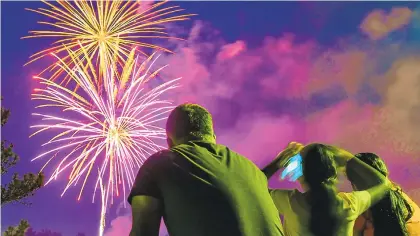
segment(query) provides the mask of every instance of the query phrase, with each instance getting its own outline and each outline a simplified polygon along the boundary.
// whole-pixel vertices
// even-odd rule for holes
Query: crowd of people
[[[158,236],[162,216],[170,236],[281,236],[351,236],[355,235],[370,236],[405,236],[420,235],[420,208],[402,190],[399,186],[388,178],[388,170],[383,160],[373,153],[365,153],[353,154],[339,147],[318,143],[304,144],[292,142],[268,165],[261,170],[251,161],[225,146],[216,143],[211,114],[204,108],[196,104],[184,104],[175,108],[169,115],[166,126],[168,149],[152,155],[140,168],[128,200],[132,208],[132,227],[130,236]],[[296,179],[304,191],[268,188],[268,179],[285,166],[293,156],[301,155],[302,174]],[[353,187],[352,192],[339,192],[336,187],[340,171],[345,174]],[[282,224],[280,216],[284,219]]]

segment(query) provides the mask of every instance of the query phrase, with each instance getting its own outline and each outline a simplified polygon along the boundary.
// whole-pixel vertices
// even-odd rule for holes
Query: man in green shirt
[[[184,104],[175,108],[169,116],[166,127],[168,145],[170,149],[159,152],[151,156],[142,166],[139,171],[128,200],[132,208],[133,221],[130,236],[158,236],[161,217],[163,217],[170,236],[284,236],[278,213],[268,191],[267,179],[255,164],[224,146],[216,144],[211,114],[204,108],[195,104]]]

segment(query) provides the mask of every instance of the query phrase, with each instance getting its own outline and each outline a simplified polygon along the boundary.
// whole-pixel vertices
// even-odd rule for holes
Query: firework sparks
[[[70,186],[77,184],[79,180],[83,179],[78,199],[82,196],[83,190],[94,166],[98,166],[99,172],[95,187],[95,193],[99,184],[103,189],[102,179],[107,181],[105,193],[100,194],[106,198],[103,206],[108,206],[108,198],[113,202],[113,197],[119,195],[121,186],[125,198],[126,188],[132,187],[135,177],[134,169],[142,164],[146,158],[163,147],[154,142],[158,139],[165,139],[165,129],[158,127],[157,123],[165,119],[167,114],[173,107],[170,101],[160,99],[164,93],[177,87],[180,78],[168,81],[153,88],[148,87],[149,83],[164,67],[151,71],[153,65],[157,58],[153,55],[147,58],[143,63],[139,63],[139,56],[135,57],[134,48],[125,63],[120,80],[115,79],[115,66],[110,66],[104,76],[104,89],[101,94],[94,82],[96,72],[93,67],[91,59],[85,54],[87,60],[78,59],[77,54],[69,49],[69,53],[76,67],[71,68],[57,56],[61,63],[59,65],[80,88],[77,92],[48,79],[35,76],[45,88],[34,90],[33,99],[43,101],[38,107],[55,107],[62,108],[61,115],[42,114],[38,113],[32,114],[42,118],[42,124],[31,126],[38,129],[33,135],[50,130],[59,133],[42,146],[57,145],[33,159],[35,160],[46,156],[50,156],[43,169],[53,160],[59,159],[56,167],[47,184],[58,177],[64,170],[71,170],[68,182],[62,194],[66,192]]]
[[[89,0],[70,1],[62,0],[54,4],[44,1],[42,1],[51,8],[27,9],[55,20],[55,22],[49,22],[41,21],[40,24],[46,25],[52,28],[51,30],[29,31],[30,35],[22,38],[33,38],[46,37],[59,38],[54,42],[52,47],[34,54],[26,65],[44,57],[51,53],[59,54],[69,49],[73,50],[76,57],[80,57],[84,55],[83,49],[79,46],[79,42],[83,45],[88,55],[99,63],[99,73],[105,72],[109,61],[115,60],[119,62],[125,61],[133,47],[157,49],[170,52],[167,48],[160,47],[151,43],[135,41],[141,39],[151,39],[164,38],[179,39],[177,38],[168,36],[161,24],[178,21],[186,20],[195,14],[186,14],[176,15],[184,10],[176,6],[167,7],[161,8],[167,1],[158,2],[151,5],[142,11],[139,11],[139,3],[136,1],[128,1],[118,0],[108,1],[102,0],[96,1],[96,4]],[[52,80],[58,78],[65,70],[56,64],[52,64],[40,73],[50,70],[53,71]],[[72,67],[72,61],[70,56],[66,56],[61,59]],[[102,81],[95,81],[100,84]]]

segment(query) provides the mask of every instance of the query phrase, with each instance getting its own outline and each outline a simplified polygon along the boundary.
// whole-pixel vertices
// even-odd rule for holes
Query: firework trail
[[[112,0],[114,1],[100,0],[95,2],[88,0],[71,1],[63,0],[59,0],[56,5],[43,0],[43,2],[51,8],[27,9],[55,20],[55,22],[48,22],[42,21],[38,23],[49,26],[51,30],[29,31],[30,35],[22,38],[39,38],[44,37],[57,38],[52,47],[34,54],[30,57],[30,61],[24,65],[26,65],[44,57],[52,53],[59,55],[60,52],[65,52],[69,49],[73,50],[76,57],[82,57],[85,53],[79,46],[80,42],[85,49],[90,58],[99,64],[99,74],[107,71],[108,65],[111,61],[118,61],[120,64],[127,59],[132,47],[157,49],[170,52],[170,50],[145,41],[141,42],[136,40],[148,40],[160,38],[171,39],[179,39],[177,38],[168,36],[164,28],[158,25],[166,23],[186,20],[195,14],[186,14],[176,15],[185,10],[175,6],[161,8],[168,1],[163,1],[152,4],[149,8],[139,11],[139,3],[135,1]],[[51,81],[57,79],[64,71],[63,67],[53,64],[40,73],[41,74],[48,70],[52,71]],[[73,66],[71,57],[68,55],[61,59],[70,66]],[[65,82],[68,82],[69,77],[64,77]],[[100,85],[103,81],[95,81]]]
[[[131,187],[135,178],[134,167],[139,167],[147,157],[163,148],[154,142],[159,139],[165,139],[165,129],[158,127],[158,122],[166,119],[166,115],[173,107],[170,101],[159,98],[168,91],[178,87],[178,82],[180,78],[168,81],[154,88],[149,87],[151,79],[155,78],[164,67],[151,72],[151,68],[158,57],[152,55],[143,62],[139,64],[139,56],[135,57],[135,48],[130,53],[121,74],[120,81],[115,78],[115,61],[104,74],[104,90],[101,94],[94,82],[98,76],[95,70],[91,59],[86,53],[83,61],[77,57],[76,53],[70,50],[68,52],[72,59],[75,66],[71,69],[63,60],[56,56],[61,63],[58,64],[80,89],[76,92],[53,81],[36,76],[45,88],[34,90],[33,99],[43,102],[37,107],[49,107],[49,114],[39,113],[32,114],[42,118],[42,124],[30,127],[39,129],[30,136],[49,130],[57,134],[42,146],[56,145],[47,151],[34,158],[35,160],[46,156],[50,156],[42,170],[54,159],[59,159],[58,164],[46,184],[57,178],[64,170],[71,170],[68,182],[62,194],[66,192],[70,186],[75,185],[82,179],[82,184],[78,198],[80,200],[87,180],[96,165],[99,169],[99,174],[97,178],[93,198],[102,178],[106,183],[104,207],[108,205],[108,199],[112,203],[115,196],[120,195],[120,186],[125,197],[127,188]],[[59,112],[51,113],[51,107],[62,108]]]
[[[101,210],[99,226],[99,236],[103,236],[103,233],[105,229],[106,224],[105,223],[106,209],[107,211],[106,200],[105,198],[106,194],[105,189],[103,185],[102,179],[100,176],[100,169],[98,174],[100,188],[101,198]]]

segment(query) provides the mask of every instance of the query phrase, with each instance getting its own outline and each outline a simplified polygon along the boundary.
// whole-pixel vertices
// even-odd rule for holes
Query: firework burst
[[[61,52],[65,52],[69,49],[73,50],[75,57],[82,57],[85,53],[79,45],[81,43],[89,56],[99,64],[99,73],[106,71],[110,61],[116,61],[120,63],[125,61],[133,47],[157,49],[170,52],[167,48],[160,47],[151,43],[136,41],[137,40],[164,38],[179,39],[177,38],[168,36],[164,28],[159,25],[171,22],[187,20],[192,14],[185,14],[177,15],[184,10],[177,6],[165,7],[161,7],[168,1],[163,1],[152,4],[147,8],[139,12],[139,2],[135,1],[112,0],[114,1],[100,0],[95,2],[88,0],[70,1],[60,0],[55,5],[44,0],[43,2],[51,8],[27,9],[55,20],[55,22],[49,22],[41,21],[40,24],[46,25],[52,28],[51,30],[29,31],[30,35],[22,38],[37,38],[44,37],[59,38],[54,42],[52,47],[34,54],[30,57],[30,61],[26,65],[44,57],[51,53],[59,54]],[[63,67],[53,64],[42,71],[42,73],[50,69],[53,73],[50,79],[55,80],[65,71]],[[68,55],[61,59],[71,67],[73,62],[70,56]],[[95,81],[100,84],[102,81]]]
[[[99,174],[96,180],[95,191],[99,187],[106,186],[105,192],[100,194],[105,198],[104,206],[108,206],[108,198],[112,202],[114,196],[120,195],[121,187],[125,198],[126,189],[131,187],[135,178],[134,169],[142,164],[146,158],[163,147],[155,143],[156,139],[166,139],[165,129],[158,127],[158,123],[166,118],[166,114],[173,108],[170,101],[160,99],[164,93],[177,87],[179,78],[171,80],[153,88],[149,86],[151,82],[164,67],[152,71],[152,67],[157,58],[154,54],[140,63],[139,56],[135,57],[134,48],[128,56],[119,80],[115,78],[116,61],[108,69],[104,76],[104,89],[101,94],[94,81],[98,76],[89,55],[85,54],[85,60],[78,59],[77,54],[70,50],[68,52],[75,66],[71,68],[63,60],[56,56],[60,62],[58,66],[69,76],[80,89],[76,92],[51,80],[36,76],[44,88],[34,90],[33,99],[43,102],[36,108],[43,107],[49,108],[49,114],[41,113],[32,114],[42,118],[42,124],[31,126],[37,129],[32,135],[48,131],[55,132],[56,135],[42,146],[53,147],[33,159],[49,156],[44,168],[52,161],[58,159],[58,164],[46,184],[57,178],[64,170],[69,170],[70,174],[68,182],[62,194],[66,192],[70,186],[75,185],[82,179],[82,184],[78,198],[80,200],[87,180],[95,166],[99,168]],[[51,107],[62,108],[59,112],[51,113]]]

